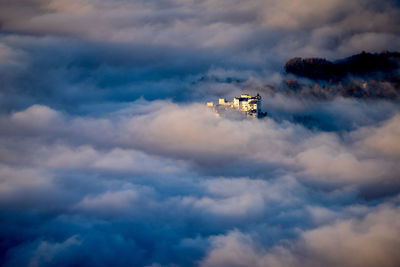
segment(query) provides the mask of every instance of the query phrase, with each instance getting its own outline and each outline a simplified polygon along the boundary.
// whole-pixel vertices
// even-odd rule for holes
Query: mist
[[[284,81],[294,78],[283,71],[285,62],[293,57],[320,57],[334,61],[364,51],[372,53],[394,51],[400,47],[400,7],[398,1],[352,1],[332,0],[322,3],[312,0],[284,1],[188,0],[148,1],[60,0],[14,1],[2,0],[0,5],[0,263],[5,266],[331,266],[398,266],[400,262],[400,179],[400,108],[398,98],[360,98],[338,95],[327,98],[309,97],[287,91]],[[204,104],[222,97],[228,100],[243,93],[262,96],[262,110],[269,114],[264,118],[254,119],[239,116],[219,116]],[[300,82],[311,82],[301,77],[295,77]]]

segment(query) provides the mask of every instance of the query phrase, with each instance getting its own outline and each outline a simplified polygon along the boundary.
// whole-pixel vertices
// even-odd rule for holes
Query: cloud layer
[[[395,223],[398,206],[398,171],[399,150],[396,146],[400,117],[396,115],[376,126],[362,126],[341,136],[336,133],[314,131],[288,122],[279,123],[269,118],[262,120],[241,120],[215,117],[213,112],[198,104],[179,105],[164,101],[148,102],[139,101],[126,108],[105,117],[71,116],[41,105],[36,106],[1,117],[1,192],[1,206],[5,212],[1,222],[5,227],[2,233],[8,243],[3,244],[5,263],[11,265],[79,264],[81,258],[88,258],[87,265],[107,264],[119,258],[115,265],[127,265],[130,261],[140,265],[157,263],[164,264],[219,266],[256,266],[309,265],[301,259],[306,256],[312,264],[362,266],[367,258],[354,259],[350,255],[374,251],[372,265],[387,258],[387,266],[395,266],[400,260],[383,247],[398,247],[398,227]],[[92,254],[91,250],[104,249],[102,242],[112,244],[113,251],[100,256]],[[329,243],[330,236],[338,237],[337,243],[343,242],[351,248],[335,251],[335,243]],[[27,222],[35,224],[32,231],[24,226]],[[372,242],[371,247],[362,248],[361,244]],[[344,254],[332,259],[336,252]],[[22,233],[15,237],[14,231]],[[376,208],[376,203],[385,203]],[[349,239],[341,240],[341,235]]]
[[[2,0],[0,5],[0,263],[5,266],[391,266],[399,266],[400,230],[400,166],[400,106],[396,101],[337,98],[330,100],[302,99],[262,89],[265,83],[281,84],[283,63],[292,56],[315,56],[335,59],[365,50],[369,51],[394,50],[400,46],[399,18],[400,8],[398,1],[326,1],[302,0],[289,1],[183,0],[154,1],[56,0],[14,1]],[[245,92],[262,94],[263,108],[270,116],[261,120],[244,119],[239,116],[218,117],[203,104],[221,97],[229,98]],[[310,118],[312,123],[298,122],[297,117]]]

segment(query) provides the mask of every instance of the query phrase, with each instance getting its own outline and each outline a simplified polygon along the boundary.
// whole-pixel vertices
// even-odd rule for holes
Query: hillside
[[[342,80],[350,76],[354,76],[362,78],[372,78],[376,77],[388,79],[398,74],[400,66],[400,53],[396,52],[370,53],[362,52],[362,53],[338,60],[333,62],[322,58],[293,58],[287,61],[284,67],[286,73],[295,75],[301,77],[317,80],[331,80],[335,81]]]
[[[334,61],[330,61],[322,58],[293,58],[286,62],[284,66],[287,78],[283,83],[283,88],[286,93],[321,98],[329,98],[337,96],[361,98],[373,98],[398,99],[400,95],[400,53],[396,52],[370,53],[362,53],[346,58]]]

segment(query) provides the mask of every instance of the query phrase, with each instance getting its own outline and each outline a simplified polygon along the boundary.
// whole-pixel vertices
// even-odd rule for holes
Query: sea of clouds
[[[285,61],[294,56],[315,56],[336,59],[363,51],[397,50],[400,46],[400,6],[398,1],[346,0],[241,1],[227,0],[108,1],[104,0],[0,0],[0,264],[6,266],[371,266],[400,266],[400,106],[398,101],[353,99],[338,97],[332,100],[303,99],[278,93],[266,94],[262,90],[263,108],[270,116],[259,120],[217,116],[203,104],[224,97],[229,98],[245,92],[256,93],[266,83],[278,86],[283,78],[282,68]],[[312,126],[294,122],[293,116],[312,116],[317,122]]]

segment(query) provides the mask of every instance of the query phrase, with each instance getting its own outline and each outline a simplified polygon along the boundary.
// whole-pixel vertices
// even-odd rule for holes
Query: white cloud
[[[232,231],[225,235],[216,236],[211,238],[212,246],[208,254],[202,262],[201,266],[331,266],[397,266],[400,261],[397,251],[400,246],[399,239],[400,231],[398,207],[384,206],[372,210],[364,218],[360,219],[355,218],[338,221],[330,225],[303,232],[297,242],[285,242],[281,245],[272,248],[264,247],[251,235],[236,231]]]

